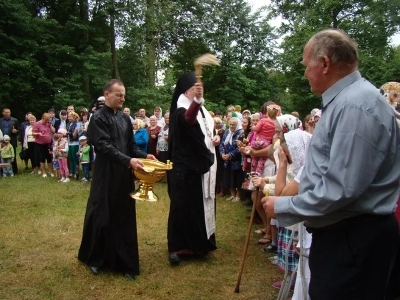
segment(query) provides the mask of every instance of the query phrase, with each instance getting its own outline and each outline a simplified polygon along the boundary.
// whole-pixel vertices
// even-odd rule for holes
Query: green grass
[[[167,222],[169,207],[169,199],[166,192],[166,184],[162,183],[155,185],[155,192],[161,199],[156,202],[136,202],[141,274],[135,281],[129,281],[119,274],[109,273],[93,276],[86,267],[77,260],[77,254],[80,243],[84,216],[90,185],[85,185],[75,181],[65,184],[58,183],[55,178],[45,178],[24,173],[13,178],[0,178],[0,299],[244,299],[276,299],[277,291],[271,287],[271,283],[282,278],[283,274],[267,261],[267,255],[261,252],[262,247],[257,245],[258,236],[252,235],[239,293],[233,293],[239,271],[248,223],[245,217],[248,213],[242,203],[233,203],[217,198],[217,230],[216,235],[218,250],[211,253],[205,260],[183,261],[179,267],[170,267],[167,258]]]

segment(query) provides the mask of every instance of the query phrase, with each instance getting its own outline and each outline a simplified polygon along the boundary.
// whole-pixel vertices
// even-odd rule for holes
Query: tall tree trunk
[[[115,43],[115,13],[114,0],[111,0],[110,13],[110,20],[111,40],[111,44],[112,64],[112,77],[116,79],[120,79],[120,77],[118,67],[117,55]]]
[[[82,41],[83,45],[82,52],[86,51],[86,50],[89,45],[89,17],[88,4],[88,0],[79,0],[80,16],[81,21],[85,25],[85,29],[83,31],[83,39]],[[88,71],[87,73],[84,67],[83,70],[82,74],[83,82],[82,87],[87,103],[91,103],[90,88],[90,79],[88,73]]]
[[[146,13],[145,17],[146,35],[147,60],[148,70],[148,77],[147,79],[149,88],[154,88],[155,86],[156,65],[155,42],[155,33],[156,31],[154,21],[155,23],[154,14],[154,0],[146,0]]]
[[[333,28],[337,29],[339,26],[338,13],[339,15],[340,11],[339,9],[336,9],[332,10],[332,28]]]

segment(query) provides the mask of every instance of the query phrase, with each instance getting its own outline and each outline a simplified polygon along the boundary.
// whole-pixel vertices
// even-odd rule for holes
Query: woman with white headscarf
[[[240,119],[236,117],[232,117],[229,121],[229,130],[226,130],[222,139],[219,149],[219,153],[224,161],[224,170],[222,182],[222,185],[225,190],[230,189],[231,196],[226,199],[228,201],[236,202],[240,201],[239,193],[243,179],[241,168],[241,154],[237,145],[237,141],[243,132]]]

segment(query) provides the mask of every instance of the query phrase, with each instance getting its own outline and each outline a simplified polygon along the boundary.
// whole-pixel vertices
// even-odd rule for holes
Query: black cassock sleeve
[[[130,161],[131,157],[144,158],[148,155],[140,151],[135,142],[133,136],[133,132],[126,127],[124,116],[115,122],[110,121],[102,114],[95,114],[91,119],[87,132],[89,143],[94,146],[95,151],[97,155],[104,155],[109,157],[113,162],[126,167],[130,167]],[[116,132],[121,131],[123,132]]]

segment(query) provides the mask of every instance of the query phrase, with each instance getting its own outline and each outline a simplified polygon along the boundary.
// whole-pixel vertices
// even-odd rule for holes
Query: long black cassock
[[[95,113],[91,118],[87,133],[89,142],[94,148],[96,154],[95,165],[84,223],[82,242],[79,250],[78,259],[90,266],[108,268],[115,271],[126,272],[139,275],[139,261],[137,235],[135,201],[129,195],[133,188],[132,170],[129,166],[131,158],[143,158],[147,156],[135,145],[130,119],[119,110],[115,112],[111,108],[104,106]]]
[[[204,142],[204,135],[197,121],[194,125],[189,125],[185,120],[185,114],[187,110],[184,108],[179,108],[171,116],[169,132],[169,158],[173,163],[173,169],[169,171],[168,178],[168,191],[171,202],[168,223],[168,252],[175,252],[186,249],[207,253],[216,249],[216,245],[215,234],[212,234],[209,239],[207,237],[203,199],[202,182],[201,176],[209,170],[214,161],[214,156],[207,148]],[[194,116],[198,114],[196,109]]]

